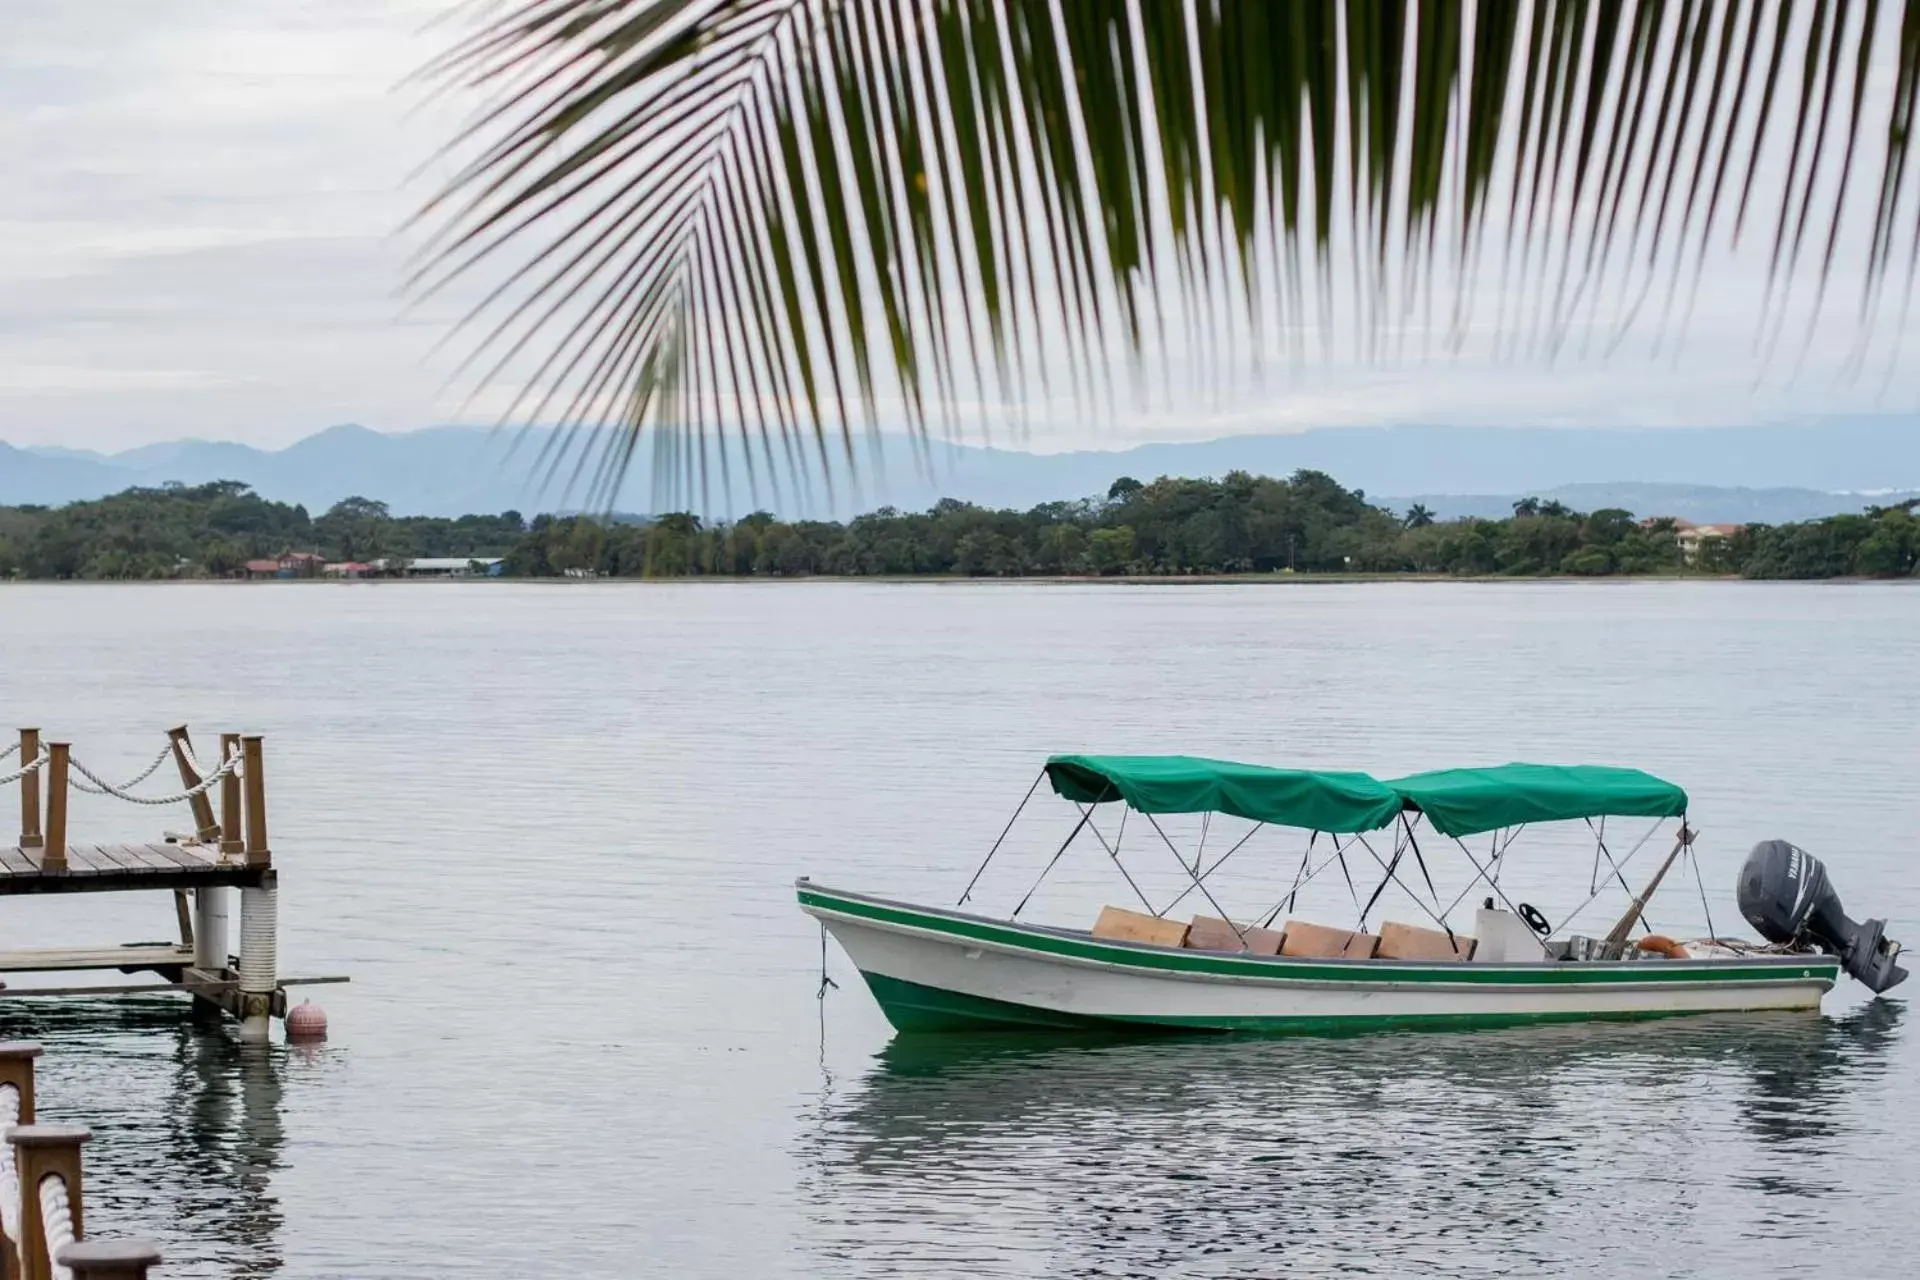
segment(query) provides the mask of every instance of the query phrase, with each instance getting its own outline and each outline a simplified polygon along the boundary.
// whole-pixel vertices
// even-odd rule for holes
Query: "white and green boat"
[[[1779,840],[1758,845],[1740,874],[1739,906],[1767,942],[1651,936],[1644,923],[1645,902],[1692,840],[1683,789],[1641,771],[1595,766],[1516,765],[1440,771],[1384,782],[1365,774],[1279,769],[1198,758],[1077,756],[1050,758],[1043,776],[1080,816],[1048,869],[1088,830],[1119,866],[1118,850],[1093,821],[1101,805],[1118,804],[1137,814],[1230,814],[1262,828],[1287,827],[1310,833],[1293,885],[1262,923],[1235,922],[1215,903],[1208,880],[1245,839],[1207,865],[1196,852],[1191,865],[1153,824],[1191,882],[1180,901],[1197,892],[1218,912],[1183,924],[1168,907],[1133,912],[1108,907],[1092,929],[1054,927],[901,902],[798,881],[798,902],[839,942],[898,1031],[1015,1029],[1198,1030],[1263,1033],[1500,1025],[1752,1010],[1816,1009],[1843,967],[1878,993],[1906,977],[1879,921],[1848,921],[1814,857]],[[1530,825],[1612,816],[1672,821],[1673,850],[1606,937],[1582,938],[1507,897],[1498,880],[1514,836]],[[1352,930],[1287,919],[1309,873],[1365,851],[1382,877]],[[1447,907],[1433,891],[1421,837],[1457,845],[1478,873]],[[1387,924],[1369,933],[1367,916],[1390,882],[1422,905],[1434,927]],[[1600,833],[1594,866],[1604,857],[1618,884],[1631,854],[1617,860]],[[1449,914],[1478,889],[1486,892],[1470,926]],[[1401,875],[1418,865],[1431,908]],[[1493,836],[1483,856],[1463,842],[1472,835]],[[1323,837],[1322,862],[1309,866]]]

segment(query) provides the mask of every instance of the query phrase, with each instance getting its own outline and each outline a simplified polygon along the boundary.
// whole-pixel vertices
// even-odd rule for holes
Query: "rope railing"
[[[0,749],[0,761],[4,761],[16,753],[19,749],[20,744],[17,741],[6,746],[4,749]]]
[[[108,783],[76,758],[69,761],[72,769],[93,785],[78,781],[70,784],[77,790],[90,794],[107,795],[138,805],[162,806],[185,802],[204,794],[230,774],[241,776],[241,758],[237,753],[229,756],[219,768],[203,777],[197,785],[171,795],[156,797],[132,795],[128,789],[151,775],[172,752],[170,745],[147,770],[130,782],[117,786]]]
[[[77,782],[72,783],[75,789],[91,794],[115,794],[128,790],[144,781],[154,773],[172,755],[172,745],[163,748],[148,767],[133,778],[114,787],[108,787],[103,784],[96,788]],[[75,761],[73,763],[76,770],[89,778],[94,778],[93,774]]]
[[[49,1175],[41,1179],[38,1189],[41,1214],[42,1235],[45,1245],[49,1274],[56,1280],[72,1280],[72,1272],[60,1260],[62,1252],[76,1240],[73,1209],[65,1179],[58,1175]]]
[[[36,1043],[0,1042],[0,1129],[7,1144],[0,1148],[0,1223],[7,1239],[0,1243],[0,1270],[10,1280],[140,1280],[161,1260],[158,1250],[148,1241],[88,1238],[83,1189],[82,1149],[93,1135],[86,1127],[41,1123],[34,1113],[34,1063],[42,1050]]]
[[[0,785],[16,782],[40,771],[51,760],[51,753],[44,747],[35,759],[10,774],[0,776]],[[12,750],[18,751],[18,743]]]
[[[8,1269],[17,1274],[20,1259],[19,1244],[21,1237],[21,1191],[15,1162],[10,1152],[0,1153],[0,1231],[4,1231],[7,1252],[12,1253],[13,1265]],[[18,1125],[22,1119],[20,1090],[11,1081],[0,1085],[0,1134]]]

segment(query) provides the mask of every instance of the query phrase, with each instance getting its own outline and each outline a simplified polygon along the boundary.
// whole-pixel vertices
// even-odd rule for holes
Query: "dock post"
[[[238,978],[242,1041],[263,1043],[268,1040],[274,999],[277,988],[277,877],[269,870],[259,886],[247,886],[240,889],[241,912]]]
[[[228,891],[225,887],[210,886],[194,889],[194,926],[195,968],[208,971],[222,971],[228,966],[230,955],[230,911]],[[233,855],[244,852],[241,778],[230,769],[220,782],[219,851],[223,864]],[[220,737],[222,765],[241,752],[241,737],[227,732]]]
[[[204,886],[195,889],[192,940],[195,968],[216,973],[225,969],[229,962],[230,936],[228,890],[221,886]]]
[[[221,780],[221,821],[219,851],[223,858],[243,851],[245,847],[242,837],[242,801],[241,780],[235,771],[229,770]],[[221,757],[223,765],[231,758],[241,753],[241,739],[238,734],[221,734]]]
[[[70,745],[65,743],[48,743],[49,760],[45,768],[47,790],[45,840],[41,862],[43,872],[64,872],[67,868],[67,812]]]
[[[266,818],[262,738],[258,735],[243,735],[242,742],[245,794],[245,861],[249,867],[269,868],[259,886],[242,887],[239,965],[239,997],[241,1017],[241,1039],[246,1042],[268,1041],[273,1001],[277,986],[277,885],[271,867]]]
[[[159,1250],[152,1242],[144,1240],[115,1240],[94,1239],[75,1242],[61,1251],[58,1261],[68,1268],[74,1280],[146,1280],[150,1269],[162,1260]]]
[[[247,866],[271,866],[266,812],[262,738],[258,735],[244,735],[242,740],[245,798],[245,849]]]
[[[191,791],[202,783],[202,779],[191,762],[191,742],[187,726],[181,725],[167,731],[179,775],[184,789]],[[190,797],[189,803],[194,819],[197,838],[202,842],[213,841],[221,832],[215,820],[211,801],[204,791]]]
[[[35,773],[27,773],[19,779],[21,819],[18,847],[23,849],[40,847],[44,841],[41,831],[40,780]],[[23,728],[19,730],[20,740],[19,761],[23,767],[32,763],[40,755],[40,731],[36,728]]]
[[[83,1237],[81,1146],[92,1137],[85,1126],[61,1125],[20,1125],[8,1131],[5,1138],[13,1145],[20,1187],[20,1259],[22,1280],[55,1280],[50,1254]],[[58,1211],[63,1202],[65,1211],[50,1220],[47,1211],[51,1207]],[[54,1178],[61,1184],[54,1189],[42,1185]]]
[[[0,1133],[17,1125],[32,1125],[35,1121],[35,1061],[42,1053],[41,1045],[25,1042],[0,1042]],[[0,1275],[7,1280],[19,1280],[19,1185],[14,1155],[10,1150],[0,1153],[0,1224]]]
[[[0,1132],[10,1125],[35,1123],[35,1062],[42,1054],[42,1046],[32,1042],[9,1041],[0,1043]]]

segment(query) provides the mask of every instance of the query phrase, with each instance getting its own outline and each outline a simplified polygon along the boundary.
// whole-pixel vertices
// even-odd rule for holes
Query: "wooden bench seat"
[[[1090,932],[1093,937],[1105,940],[1132,942],[1174,948],[1182,947],[1186,942],[1189,930],[1188,924],[1113,906],[1105,906]]]
[[[1196,914],[1189,928],[1185,945],[1191,949],[1222,951],[1272,957],[1280,954],[1283,938],[1282,932],[1255,926],[1243,926],[1238,929],[1226,919]]]
[[[1372,957],[1379,942],[1379,936],[1346,929],[1335,928],[1289,919],[1284,926],[1284,940],[1279,954],[1286,957],[1367,959]]]
[[[1473,938],[1457,933],[1451,937],[1443,931],[1388,921],[1382,924],[1377,958],[1411,961],[1464,961],[1471,958],[1475,943]]]

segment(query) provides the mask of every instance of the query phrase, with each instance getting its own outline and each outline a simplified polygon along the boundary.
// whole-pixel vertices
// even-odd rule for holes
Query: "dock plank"
[[[78,845],[69,845],[66,854],[66,874],[74,877],[98,875],[103,868],[102,861],[96,851],[96,846]],[[106,867],[115,870],[119,869],[109,862]]]
[[[0,847],[0,874],[38,874],[38,868],[25,853],[17,847]]]
[[[123,844],[120,851],[137,861],[144,871],[172,871],[181,865],[149,844]]]
[[[58,972],[62,971],[139,969],[191,965],[193,958],[192,948],[174,944],[139,944],[127,946],[84,948],[33,948],[0,950],[0,972]]]
[[[115,846],[105,845],[88,846],[94,867],[99,870],[124,870],[132,868],[134,864],[120,854]]]
[[[203,870],[213,865],[212,859],[198,854],[194,851],[173,843],[147,844],[147,849],[159,858],[171,863],[177,867],[189,870]]]

